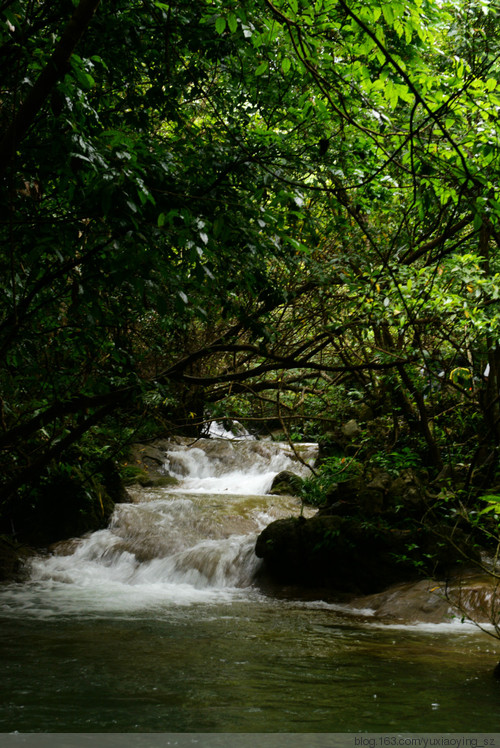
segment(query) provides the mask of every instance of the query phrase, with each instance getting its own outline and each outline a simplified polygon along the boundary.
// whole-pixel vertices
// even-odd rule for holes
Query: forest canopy
[[[276,421],[290,435],[321,437],[358,402],[393,423],[392,447],[411,448],[434,475],[448,465],[465,465],[465,490],[495,486],[500,434],[500,208],[498,168],[500,92],[499,6],[494,2],[417,0],[408,3],[331,0],[209,0],[4,1],[0,6],[0,279],[0,432],[3,517],[9,518],[17,501],[36,503],[36,488],[63,470],[90,478],[131,439],[162,433],[197,433],[207,419],[237,417],[252,429]]]

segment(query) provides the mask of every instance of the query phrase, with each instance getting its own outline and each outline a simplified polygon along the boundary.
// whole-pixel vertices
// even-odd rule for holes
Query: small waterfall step
[[[293,449],[287,444],[248,440],[200,439],[195,442],[184,439],[155,444],[149,451],[161,471],[178,479],[179,486],[144,488],[137,485],[131,489],[132,503],[116,505],[109,527],[69,543],[62,543],[52,556],[35,558],[31,564],[31,579],[25,590],[36,591],[39,609],[73,607],[77,599],[87,607],[108,610],[148,607],[152,604],[176,605],[251,594],[253,580],[261,562],[254,554],[256,535],[274,519],[299,514],[302,509],[300,499],[288,496],[272,496],[266,493],[279,471],[287,470],[306,476],[317,454],[317,445],[296,445],[302,455],[302,461],[297,460]]]

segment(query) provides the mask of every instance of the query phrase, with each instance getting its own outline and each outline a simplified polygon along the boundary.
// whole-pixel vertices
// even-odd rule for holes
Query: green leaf
[[[233,33],[237,31],[238,25],[238,20],[236,15],[234,12],[230,12],[228,16],[227,23],[228,21],[229,30]]]
[[[223,34],[226,28],[226,20],[223,16],[219,16],[215,22],[215,26],[217,33],[222,34]]]
[[[282,70],[284,74],[288,73],[291,67],[291,60],[288,58],[284,58],[281,64]]]
[[[267,71],[268,67],[268,62],[264,61],[256,68],[255,73],[256,76],[259,76],[263,74]]]
[[[78,81],[84,90],[89,90],[95,86],[95,81],[92,76],[79,68],[75,68],[75,73]]]
[[[387,3],[382,6],[382,12],[385,20],[388,25],[392,25],[394,21],[394,14],[392,8],[390,4]]]
[[[7,26],[10,32],[15,31],[16,27],[19,28],[20,24],[18,18],[14,13],[9,10],[4,10],[4,14],[7,19]]]
[[[483,217],[478,213],[477,212],[474,216],[473,226],[476,231],[480,229],[482,225],[483,221]]]

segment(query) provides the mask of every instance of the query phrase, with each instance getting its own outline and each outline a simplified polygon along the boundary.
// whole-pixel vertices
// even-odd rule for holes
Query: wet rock
[[[51,544],[47,549],[49,553],[59,556],[70,556],[74,554],[82,542],[82,538],[70,538]]]
[[[454,574],[445,581],[427,579],[395,585],[380,593],[353,599],[349,602],[355,607],[362,609],[370,609],[375,617],[387,620],[400,621],[406,623],[441,623],[456,619],[467,618],[479,623],[491,623],[492,613],[495,609],[491,602],[495,595],[495,580],[484,574],[479,575],[472,570]]]
[[[179,483],[178,479],[166,474],[167,456],[167,451],[171,449],[177,442],[158,439],[153,444],[147,445],[138,443],[131,446],[129,458],[130,461],[125,468],[128,473],[125,485],[132,486],[137,483],[143,487],[168,487],[177,486]],[[190,442],[186,438],[185,442]]]
[[[258,537],[255,549],[256,556],[263,559],[263,573],[275,582],[283,584],[297,584],[309,587],[326,586],[335,591],[367,594],[381,591],[396,583],[413,580],[434,573],[444,574],[457,563],[460,555],[456,548],[462,545],[467,553],[474,555],[474,548],[467,548],[467,538],[459,531],[444,527],[433,530],[417,527],[408,530],[389,527],[383,520],[367,522],[361,517],[354,517],[319,513],[308,519],[302,517],[279,520],[270,524]]]
[[[362,431],[355,419],[351,419],[341,427],[342,434],[349,440],[353,441],[361,435]]]
[[[171,476],[159,475],[153,475],[149,474],[139,479],[138,482],[142,487],[152,487],[156,488],[167,487],[174,487],[179,485],[179,480]]]
[[[124,479],[124,485],[128,488],[126,489],[133,487],[134,485],[143,483],[148,481],[152,475],[160,475],[155,472],[149,473],[149,471],[131,466],[126,465],[125,468],[126,472],[126,476]]]
[[[282,471],[275,476],[271,487],[268,493],[274,495],[299,495],[304,480],[297,475],[289,471]]]
[[[445,595],[443,586],[431,578],[414,582],[404,583],[395,585],[380,593],[354,599],[350,602],[355,608],[372,610],[374,616],[378,618],[413,623],[425,622],[432,623],[449,622],[453,615],[450,604]]]
[[[9,536],[0,535],[0,581],[12,581],[20,578],[22,575],[23,568],[27,560],[34,555],[35,551],[27,546],[19,543]]]
[[[165,451],[158,446],[149,445],[138,443],[131,446],[130,451],[130,462],[138,468],[147,472],[151,471],[156,472],[162,470],[166,460],[166,456]]]

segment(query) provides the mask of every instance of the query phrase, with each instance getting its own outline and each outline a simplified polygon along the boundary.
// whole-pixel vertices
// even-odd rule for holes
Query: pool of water
[[[0,733],[216,733],[495,732],[500,724],[500,685],[491,674],[500,657],[499,642],[467,624],[382,625],[370,612],[316,601],[304,602],[267,597],[251,584],[260,563],[253,551],[258,530],[274,519],[303,511],[297,499],[265,495],[274,473],[294,467],[291,450],[258,442],[231,444],[199,440],[194,448],[183,445],[165,451],[165,460],[184,481],[177,489],[137,490],[133,503],[117,506],[109,528],[62,546],[57,553],[33,560],[28,581],[0,587]]]
[[[500,656],[495,641],[471,628],[454,625],[390,627],[352,619],[326,606],[273,601],[254,593],[240,601],[155,608],[131,614],[61,616],[47,619],[5,617],[1,623],[0,732],[381,732],[495,732],[500,724],[500,684],[492,678],[492,668]]]

